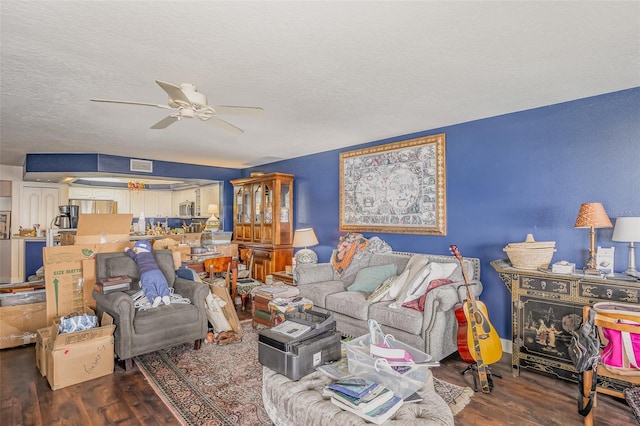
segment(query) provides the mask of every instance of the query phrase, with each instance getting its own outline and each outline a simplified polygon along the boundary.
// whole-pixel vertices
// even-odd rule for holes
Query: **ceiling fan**
[[[158,80],[156,82],[168,95],[168,105],[115,100],[99,99],[91,99],[91,101],[98,102],[116,103],[146,106],[150,106],[175,111],[152,126],[151,129],[163,129],[177,121],[184,119],[196,117],[203,121],[209,121],[226,132],[236,135],[242,134],[243,130],[216,116],[220,114],[255,115],[263,113],[263,108],[259,107],[235,106],[209,106],[205,95],[198,92],[195,85],[187,83],[180,84],[180,86]]]

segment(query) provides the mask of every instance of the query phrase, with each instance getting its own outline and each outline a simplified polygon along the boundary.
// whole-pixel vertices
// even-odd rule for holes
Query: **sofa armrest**
[[[175,292],[183,297],[190,299],[191,303],[203,309],[204,309],[204,302],[210,290],[207,284],[177,277],[174,283],[174,288]]]
[[[296,285],[302,285],[324,281],[330,281],[335,279],[333,266],[329,263],[322,263],[318,264],[305,264],[296,266],[294,273],[294,277]]]
[[[455,282],[450,285],[455,286],[458,293],[459,301],[462,302],[467,299],[467,289],[464,282]],[[477,299],[483,291],[483,287],[482,283],[478,280],[470,280],[469,283],[470,288],[475,298]]]
[[[456,282],[438,287],[430,291],[427,295],[425,302],[425,312],[434,312],[434,307],[442,311],[452,310],[456,304],[460,303],[466,300],[467,296],[465,282]],[[472,280],[469,284],[475,297],[478,297],[482,291],[482,283],[478,280]]]
[[[105,294],[94,290],[93,294],[98,310],[105,312],[112,316],[119,326],[133,329],[133,319],[135,312],[134,300],[125,292],[116,292]]]

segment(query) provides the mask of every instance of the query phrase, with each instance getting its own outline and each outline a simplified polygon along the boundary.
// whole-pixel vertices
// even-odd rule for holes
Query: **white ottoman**
[[[268,415],[276,426],[334,426],[361,425],[370,424],[355,414],[343,410],[332,404],[329,398],[322,397],[322,389],[332,380],[320,372],[314,372],[296,381],[292,380],[263,366],[263,402]],[[391,425],[442,425],[453,426],[454,422],[452,413],[445,401],[435,392],[433,384],[433,377],[429,371],[425,385],[418,393],[423,397],[423,401],[419,403],[404,404],[386,424]]]

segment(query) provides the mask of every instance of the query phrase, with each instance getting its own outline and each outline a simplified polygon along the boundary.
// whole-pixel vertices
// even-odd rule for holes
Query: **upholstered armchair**
[[[174,267],[173,256],[171,250],[153,251],[154,256],[170,287],[174,288],[174,293],[189,299],[191,303],[174,303],[145,310],[137,310],[131,295],[140,289],[139,270],[135,262],[123,252],[117,253],[101,253],[96,255],[96,276],[98,280],[106,278],[125,275],[132,278],[131,290],[127,292],[117,292],[105,294],[94,290],[93,295],[96,301],[98,318],[105,311],[113,317],[116,328],[114,336],[115,344],[115,354],[125,362],[125,370],[133,366],[133,357],[180,344],[193,341],[195,350],[199,349],[202,339],[206,336],[208,325],[204,302],[209,290],[206,284],[177,277]]]

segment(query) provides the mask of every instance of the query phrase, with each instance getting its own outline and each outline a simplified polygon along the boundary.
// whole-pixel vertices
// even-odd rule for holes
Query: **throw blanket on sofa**
[[[368,244],[367,240],[361,233],[347,233],[339,239],[337,250],[332,262],[335,271],[340,275],[342,275],[349,265],[356,254],[358,254],[364,251]]]
[[[392,248],[384,241],[378,237],[373,237],[367,240],[361,233],[348,233],[340,237],[335,255],[332,259],[332,265],[335,271],[342,277],[346,270],[347,270],[353,259],[357,259],[366,253],[375,253],[380,254],[392,252]]]

